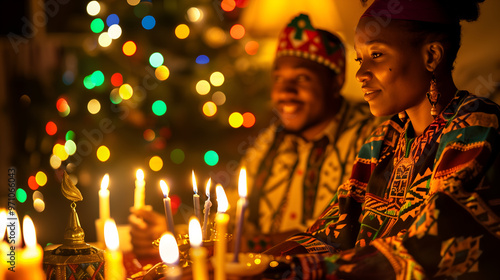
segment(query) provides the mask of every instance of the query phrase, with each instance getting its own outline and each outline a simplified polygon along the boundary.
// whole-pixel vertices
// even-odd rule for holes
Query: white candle
[[[208,234],[209,228],[208,230],[209,217],[210,213],[210,209],[212,205],[210,198],[210,191],[211,179],[210,177],[207,183],[207,184],[205,192],[206,191],[207,200],[205,201],[204,208],[204,216],[202,232],[203,236],[203,240],[207,240],[211,238],[210,237]]]
[[[108,189],[109,181],[109,175],[105,174],[101,182],[101,187],[99,191],[99,207],[100,219],[102,220],[106,220],[110,218],[110,214],[109,197],[110,193]]]
[[[26,246],[19,254],[17,260],[14,274],[16,279],[44,280],[46,278],[42,267],[43,251],[41,247],[37,242],[36,233],[35,227],[30,217],[26,215],[23,220],[23,236]]]
[[[138,209],[144,207],[145,203],[145,188],[144,173],[141,168],[136,171],[135,189],[134,192],[134,208]]]
[[[238,190],[240,198],[237,203],[237,218],[235,242],[234,249],[234,253],[233,262],[238,262],[238,256],[240,249],[242,231],[244,218],[245,218],[244,213],[247,206],[247,181],[246,170],[244,167],[240,170]]]
[[[199,221],[195,218],[191,218],[189,224],[189,237],[191,248],[189,251],[189,255],[193,263],[192,268],[193,280],[208,280],[208,272],[206,262],[208,253],[206,248],[202,246],[202,233]]]
[[[105,280],[122,280],[126,278],[125,269],[123,263],[123,256],[121,251],[119,251],[119,237],[117,227],[114,220],[110,219],[105,221],[104,230],[104,237],[106,246],[105,255]]]
[[[175,237],[175,234],[173,218],[171,206],[171,200],[169,196],[169,188],[165,181],[164,180],[160,180],[160,186],[164,195],[164,199],[163,199],[167,224],[167,231],[171,232]]]
[[[166,279],[173,280],[180,280],[182,277],[182,271],[179,265],[179,252],[177,243],[175,237],[170,233],[166,233],[160,238],[159,247],[160,257],[167,267],[165,271],[165,275]]]
[[[229,206],[229,204],[223,188],[220,184],[217,183],[216,190],[218,209],[215,220],[216,221],[217,237],[215,249],[215,262],[216,264],[214,269],[215,275],[215,280],[226,280],[225,269],[226,256],[227,248],[226,239],[227,225],[229,221],[229,216],[226,212]]]
[[[198,191],[196,179],[194,172],[194,169],[192,172],[192,178],[193,190],[194,194],[193,195],[194,213],[198,220],[201,220],[200,205],[200,197],[198,193]]]

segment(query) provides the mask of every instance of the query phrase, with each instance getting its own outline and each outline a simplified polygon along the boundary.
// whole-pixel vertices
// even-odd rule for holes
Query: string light
[[[236,40],[243,38],[245,34],[245,28],[240,24],[236,24],[232,26],[230,30],[230,34],[233,39],[238,39]]]
[[[185,24],[179,24],[175,29],[175,33],[176,37],[180,39],[184,39],[188,37],[190,32],[190,31],[189,27]]]
[[[170,153],[170,157],[172,161],[173,162],[177,164],[181,164],[185,159],[185,154],[183,150],[179,149],[175,149]]]
[[[168,79],[169,75],[170,75],[170,71],[169,70],[166,66],[162,65],[155,69],[155,76],[158,80],[163,81],[167,79]]]
[[[203,17],[203,13],[201,9],[194,7],[192,7],[187,10],[187,16],[188,20],[192,22],[196,22],[200,21]]]
[[[128,41],[123,45],[122,49],[123,53],[127,56],[131,56],[135,54],[137,49],[137,48],[136,44],[132,41]]]
[[[212,85],[216,87],[221,86],[224,82],[225,79],[223,74],[220,72],[213,72],[210,77],[210,81]]]
[[[219,157],[218,155],[215,151],[211,150],[210,150],[205,153],[204,158],[205,163],[210,166],[214,166],[218,163],[219,159]]]
[[[208,56],[204,55],[199,55],[196,59],[196,63],[199,64],[205,64],[209,63],[210,60]]]
[[[211,88],[210,84],[208,81],[204,80],[201,80],[197,82],[196,87],[196,92],[200,95],[205,95],[209,93]]]
[[[149,165],[150,169],[154,171],[158,171],[162,169],[163,165],[163,160],[158,156],[152,156],[149,161]]]
[[[226,100],[226,95],[222,92],[220,91],[216,91],[212,96],[212,100],[216,105],[220,106],[224,104]]]
[[[167,109],[167,107],[164,101],[160,100],[156,100],[152,105],[152,110],[155,115],[160,116],[164,115],[166,113]]]
[[[209,117],[211,117],[215,115],[217,111],[217,107],[215,103],[211,101],[207,101],[203,106],[202,110],[205,115]]]
[[[144,29],[149,30],[153,29],[154,28],[156,24],[156,20],[153,16],[149,15],[147,16],[146,16],[142,19],[141,23]]]
[[[107,161],[110,157],[110,152],[109,148],[103,145],[97,149],[97,150],[96,154],[99,161],[103,162]]]
[[[36,182],[39,186],[45,186],[45,185],[47,182],[47,177],[45,173],[41,171],[38,171],[35,176]]]
[[[233,112],[229,117],[229,123],[231,127],[235,128],[239,128],[243,123],[243,117],[240,113],[236,112]]]
[[[99,14],[99,13],[101,9],[100,5],[98,1],[91,1],[87,4],[86,9],[87,13],[91,16],[95,16],[95,15]]]

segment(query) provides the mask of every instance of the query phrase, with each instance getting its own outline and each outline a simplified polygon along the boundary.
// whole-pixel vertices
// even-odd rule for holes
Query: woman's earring
[[[407,115],[405,111],[402,111],[398,113],[398,116],[400,120],[404,123],[406,123]]]
[[[432,107],[431,110],[431,115],[435,118],[440,113],[437,111],[436,104],[437,104],[441,94],[438,92],[437,87],[436,79],[434,74],[433,72],[430,84],[430,88],[428,92],[426,94],[429,101]]]

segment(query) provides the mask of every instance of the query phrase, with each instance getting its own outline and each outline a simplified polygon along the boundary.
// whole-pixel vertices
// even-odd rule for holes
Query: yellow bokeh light
[[[110,157],[110,151],[107,147],[103,145],[104,146],[100,146],[97,150],[97,158],[102,162],[103,162],[107,161]]]
[[[65,149],[65,146],[60,144],[55,144],[53,148],[53,154],[57,156],[62,161],[66,160],[67,159],[69,155],[67,153]]]
[[[43,212],[45,209],[45,203],[42,199],[38,198],[36,198],[33,202],[33,208],[38,212]]]
[[[127,42],[123,44],[122,50],[125,55],[128,56],[132,56],[137,51],[137,47],[135,43],[132,41],[127,41]]]
[[[51,154],[50,161],[50,166],[54,169],[58,169],[61,165],[61,159],[57,156],[53,154],[52,156]]]
[[[210,83],[207,81],[205,80],[201,80],[197,82],[196,87],[196,92],[201,95],[205,95],[209,93],[211,88]]]
[[[131,6],[135,6],[139,4],[140,2],[140,0],[127,0],[127,3]]]
[[[98,1],[90,1],[87,5],[86,10],[89,15],[93,16],[98,15],[101,9],[100,5]]]
[[[150,158],[149,165],[150,169],[154,171],[158,171],[162,169],[163,165],[163,160],[158,156],[154,156]]]
[[[203,13],[201,9],[194,7],[192,7],[187,10],[187,16],[189,21],[194,22],[200,21],[203,17]]]
[[[100,111],[101,107],[101,106],[100,102],[96,99],[93,99],[88,102],[87,107],[88,111],[92,114],[96,114]]]
[[[224,75],[220,72],[216,71],[218,72],[213,72],[210,77],[210,81],[212,85],[217,87],[222,85],[223,84],[225,80]]]
[[[111,45],[112,40],[108,33],[109,32],[103,32],[99,35],[98,40],[98,42],[101,47],[109,47],[107,46]]]
[[[242,114],[237,112],[233,112],[229,117],[229,122],[230,126],[234,128],[238,128],[242,126],[244,120]]]
[[[129,84],[122,84],[119,89],[119,93],[120,97],[124,100],[127,100],[131,98],[133,94],[133,90],[131,85]]]
[[[215,103],[210,101],[207,101],[203,106],[203,112],[206,116],[211,117],[215,115],[217,111],[217,107]]]
[[[223,92],[219,91],[216,91],[212,96],[212,100],[215,104],[220,106],[224,104],[226,100],[226,96]]]
[[[206,43],[211,47],[216,48],[220,47],[226,43],[227,37],[225,31],[218,27],[211,27],[204,33],[203,38]]]
[[[176,37],[180,39],[184,39],[188,37],[190,32],[190,31],[189,27],[185,24],[179,24],[175,29],[175,33]]]
[[[155,69],[155,75],[158,80],[162,81],[166,80],[169,76],[170,73],[168,68],[166,66],[162,65]]]
[[[37,172],[35,177],[36,181],[39,186],[44,186],[47,182],[47,177],[45,173],[41,171]]]

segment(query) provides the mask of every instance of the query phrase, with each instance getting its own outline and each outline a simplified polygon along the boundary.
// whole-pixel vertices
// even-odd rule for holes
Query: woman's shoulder
[[[499,130],[500,110],[500,106],[486,97],[477,96],[466,91],[459,91],[450,104],[443,113],[443,117],[447,121],[448,125],[456,128],[459,127],[474,126],[491,127]]]

